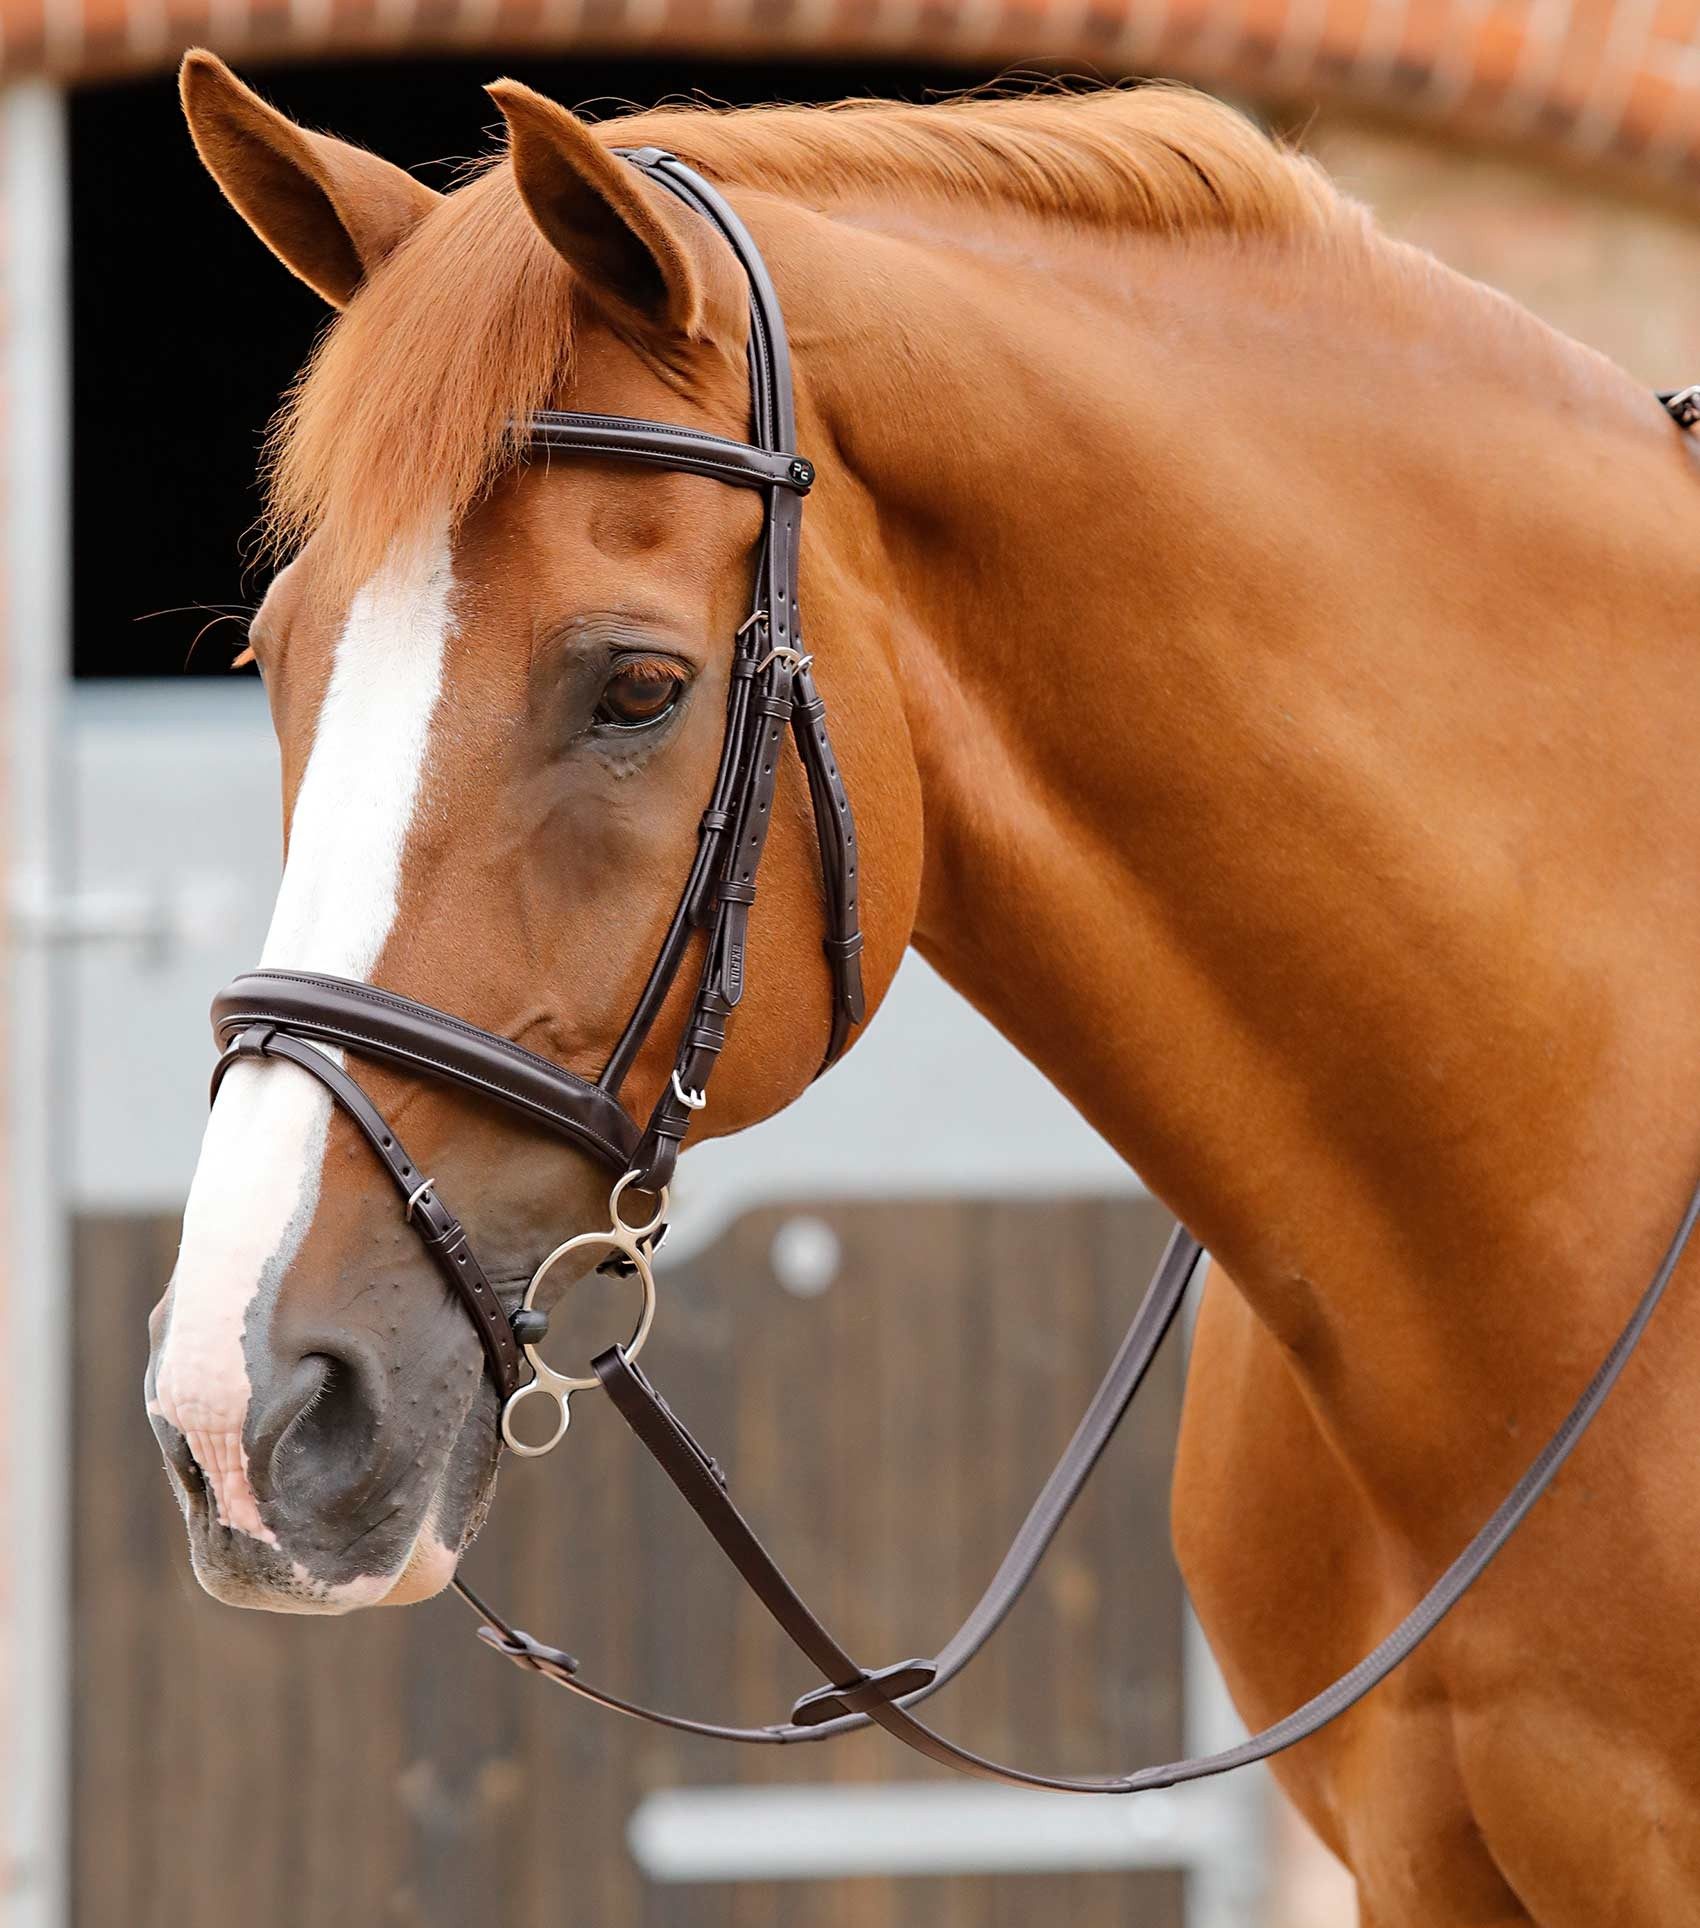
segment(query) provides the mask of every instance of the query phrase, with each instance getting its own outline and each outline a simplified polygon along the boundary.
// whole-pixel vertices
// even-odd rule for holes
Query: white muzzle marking
[[[450,546],[445,534],[403,559],[392,559],[354,598],[335,656],[290,828],[288,857],[261,963],[363,979],[368,977],[394,925],[405,845],[418,801],[452,620]],[[210,1116],[188,1203],[157,1374],[153,1410],[183,1434],[207,1478],[222,1524],[274,1545],[251,1488],[242,1434],[252,1390],[243,1340],[263,1288],[274,1289],[300,1248],[317,1206],[332,1103],[318,1083],[282,1066],[238,1064],[227,1075]]]

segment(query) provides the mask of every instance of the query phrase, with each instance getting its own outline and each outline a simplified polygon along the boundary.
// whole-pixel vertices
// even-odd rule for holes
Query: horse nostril
[[[353,1436],[370,1440],[375,1416],[363,1390],[361,1374],[347,1361],[328,1354],[312,1355],[303,1363],[318,1366],[321,1377],[279,1440],[278,1453],[311,1458]]]
[[[303,1354],[256,1415],[251,1434],[250,1475],[257,1494],[313,1506],[334,1494],[344,1496],[367,1478],[375,1462],[379,1416],[371,1371],[354,1347],[336,1350],[322,1349]]]

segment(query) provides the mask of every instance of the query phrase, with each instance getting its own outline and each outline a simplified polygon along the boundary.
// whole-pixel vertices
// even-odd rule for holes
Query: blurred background
[[[1032,1800],[929,1776],[877,1736],[752,1760],[599,1717],[499,1663],[452,1604],[323,1624],[231,1613],[198,1594],[140,1401],[146,1314],[167,1275],[203,1116],[208,993],[257,954],[279,863],[275,756],[260,694],[209,619],[259,599],[245,560],[258,438],[323,316],[230,216],[191,156],[169,75],[185,43],[213,44],[298,118],[368,144],[441,184],[489,139],[483,80],[511,71],[569,104],[927,94],[1008,71],[1186,77],[1302,140],[1395,231],[1502,288],[1659,386],[1700,379],[1700,0],[0,0],[0,397],[4,940],[0,1493],[0,1910],[18,1928],[300,1923],[796,1925],[1139,1923],[1145,1928],[1335,1928],[1354,1920],[1349,1885],[1257,1775],[1125,1803]],[[929,1650],[976,1595],[1100,1373],[1167,1227],[1160,1210],[1060,1098],[913,959],[869,1039],[783,1121],[685,1160],[655,1348],[669,1390],[734,1464],[740,1494],[833,1620],[878,1656]],[[1166,1551],[1167,1478],[1184,1360],[1176,1351],[1005,1636],[950,1699],[951,1728],[976,1746],[1083,1772],[1220,1744],[1237,1731]],[[512,1466],[469,1572],[525,1625],[587,1657],[595,1677],[714,1718],[774,1719],[805,1684],[622,1435],[583,1420],[556,1460]]]

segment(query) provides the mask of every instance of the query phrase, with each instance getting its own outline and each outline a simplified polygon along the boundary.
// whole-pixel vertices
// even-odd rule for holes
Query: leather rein
[[[502,1439],[519,1454],[547,1453],[567,1430],[571,1392],[601,1387],[770,1615],[826,1683],[796,1700],[788,1720],[755,1728],[713,1723],[646,1707],[582,1679],[576,1658],[512,1626],[457,1577],[453,1585],[481,1619],[480,1638],[510,1660],[597,1705],[668,1729],[751,1745],[815,1743],[875,1724],[919,1753],[970,1776],[1026,1787],[1080,1793],[1129,1793],[1193,1780],[1266,1759],[1313,1734],[1364,1696],[1419,1645],[1489,1565],[1556,1474],[1609,1394],[1665,1292],[1700,1217],[1698,1185],[1657,1270],[1592,1380],[1512,1491],[1402,1622],[1355,1667],[1283,1719],[1230,1749],[1102,1778],[1055,1777],[994,1762],[943,1737],[911,1711],[961,1673],[1009,1615],[1128,1409],[1206,1256],[1191,1232],[1177,1226],[1108,1372],[983,1595],[934,1656],[866,1669],[806,1605],[732,1500],[724,1470],[674,1414],[636,1361],[656,1304],[651,1260],[665,1230],[666,1188],[743,990],[747,924],[769,826],[781,741],[790,728],[808,780],[821,858],[833,1014],[822,1069],[836,1060],[863,1017],[855,826],[801,638],[798,573],[802,502],[815,476],[797,452],[790,354],[780,305],[753,239],[714,186],[673,155],[651,148],[620,151],[628,162],[711,224],[732,247],[749,280],[752,439],[748,444],[655,421],[565,413],[540,414],[527,425],[532,450],[652,464],[762,491],[767,504],[750,615],[736,635],[724,741],[689,876],[637,1005],[600,1076],[592,1082],[460,1019],[375,986],[307,972],[258,970],[239,977],[214,1000],[214,1092],[235,1062],[283,1059],[317,1079],[363,1135],[404,1200],[404,1212],[473,1321],[502,1404]],[[599,1159],[614,1175],[609,1229],[567,1239],[541,1262],[516,1312],[505,1310],[454,1215],[339,1058],[348,1051],[492,1100]],[[644,1307],[634,1340],[601,1353],[583,1378],[555,1373],[538,1354],[549,1320],[533,1301],[553,1266],[578,1251],[607,1249],[600,1268],[638,1277]],[[703,963],[667,1087],[641,1126],[619,1095],[699,932],[706,932]],[[513,1431],[514,1411],[534,1393],[557,1402],[557,1428],[546,1442],[528,1446]],[[1700,385],[1658,396],[1680,428],[1700,425]],[[657,1200],[648,1218],[627,1218],[622,1201],[633,1188]]]

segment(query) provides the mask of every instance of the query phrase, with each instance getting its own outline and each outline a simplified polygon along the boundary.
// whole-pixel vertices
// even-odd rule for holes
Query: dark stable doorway
[[[276,263],[219,195],[193,153],[169,77],[74,92],[70,112],[73,353],[73,666],[78,678],[228,673],[240,625],[208,622],[258,602],[267,574],[253,556],[257,459],[268,420],[327,317],[323,304]],[[820,101],[858,94],[919,99],[986,79],[985,73],[888,63],[719,63],[690,55],[620,60],[492,55],[270,67],[247,72],[268,98],[305,124],[349,137],[446,188],[460,160],[489,151],[499,118],[480,88],[507,72],[593,115],[691,93],[740,104],[771,100]]]

